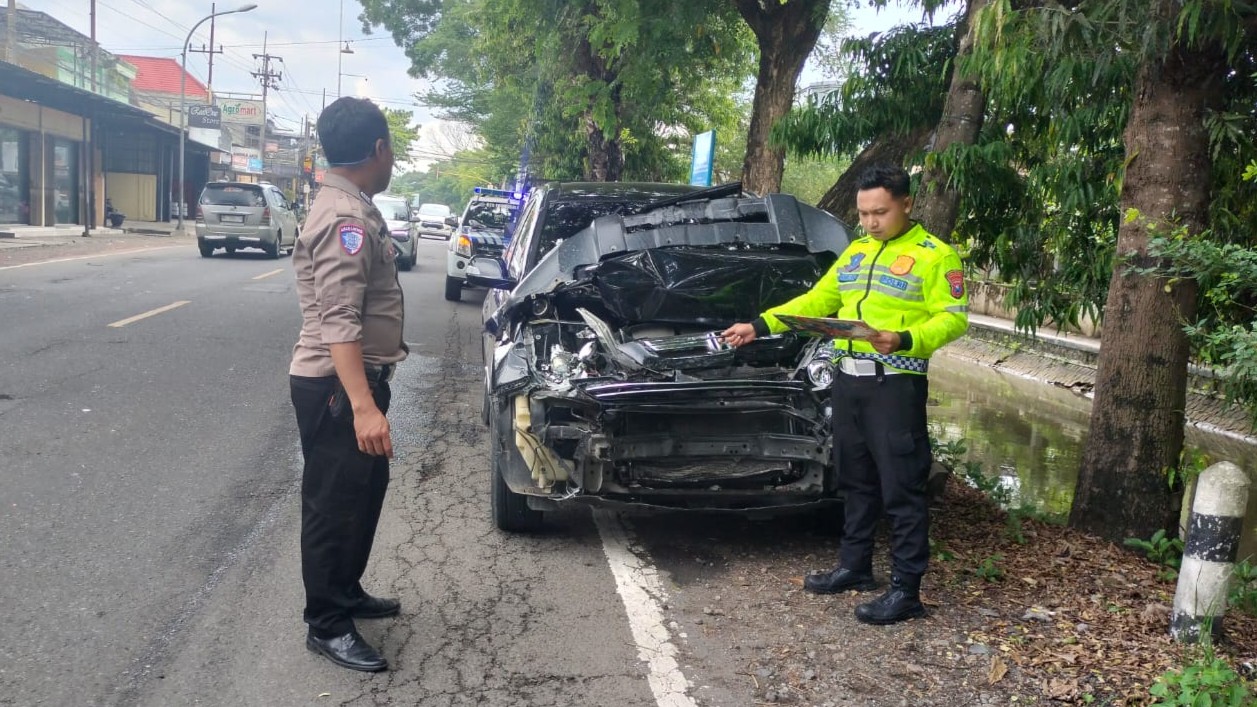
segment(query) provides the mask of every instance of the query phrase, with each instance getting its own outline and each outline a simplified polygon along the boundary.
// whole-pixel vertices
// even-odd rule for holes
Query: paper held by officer
[[[861,320],[853,320],[819,317],[812,317],[782,314],[776,314],[776,318],[792,330],[837,339],[869,340],[878,331]]]

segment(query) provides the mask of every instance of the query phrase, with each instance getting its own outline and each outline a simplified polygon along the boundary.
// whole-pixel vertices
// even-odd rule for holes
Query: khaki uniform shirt
[[[303,322],[290,367],[291,375],[318,377],[335,375],[329,344],[361,341],[364,363],[370,368],[403,361],[408,351],[403,339],[403,296],[397,274],[394,251],[385,221],[370,199],[345,178],[328,173],[312,205],[292,255]]]

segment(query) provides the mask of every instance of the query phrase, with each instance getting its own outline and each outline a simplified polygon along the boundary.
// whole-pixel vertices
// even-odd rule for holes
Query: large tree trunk
[[[1083,451],[1078,484],[1070,518],[1071,525],[1113,540],[1148,537],[1160,528],[1175,531],[1181,492],[1167,483],[1166,470],[1177,466],[1183,442],[1188,344],[1181,323],[1194,320],[1197,287],[1189,281],[1172,281],[1135,272],[1152,264],[1147,254],[1148,235],[1180,226],[1195,234],[1205,230],[1210,197],[1211,161],[1204,115],[1219,101],[1226,66],[1219,54],[1176,48],[1161,65],[1146,61],[1137,78],[1132,109],[1124,138],[1129,164],[1124,177],[1122,212],[1136,211],[1140,216],[1121,225],[1116,259],[1105,309],[1098,372],[1088,440]]]
[[[595,98],[590,98],[581,120],[586,140],[583,178],[587,181],[606,182],[618,181],[623,173],[624,157],[620,137],[620,117],[622,113],[621,99],[617,73],[607,59],[595,52],[587,38],[582,38],[577,45],[576,60],[579,68],[586,78],[593,82],[601,82],[611,87],[611,99],[613,103],[614,124],[609,126],[600,125],[595,118]]]
[[[619,139],[608,139],[590,115],[586,114],[584,122],[587,144],[587,156],[584,175],[585,181],[606,182],[619,181],[623,170],[624,158]]]
[[[990,0],[969,0],[965,23],[957,29],[959,37],[950,86],[930,151],[931,155],[943,152],[954,144],[975,145],[985,117],[986,99],[976,76],[962,72],[959,65],[971,54],[974,41],[974,23],[978,12],[988,4]],[[930,232],[951,243],[958,212],[959,196],[956,190],[948,186],[949,175],[937,164],[937,160],[928,156],[916,202],[915,217]]]
[[[853,226],[860,222],[855,207],[855,200],[859,176],[870,166],[884,163],[902,167],[908,155],[923,148],[933,130],[933,126],[923,126],[908,134],[888,133],[877,138],[862,150],[834,184],[818,202],[817,206]]]
[[[829,0],[734,0],[739,11],[756,36],[760,55],[756,91],[754,96],[742,176],[743,189],[760,195],[779,191],[784,167],[784,149],[770,146],[769,139],[773,125],[791,109],[798,77],[819,36],[827,15]]]

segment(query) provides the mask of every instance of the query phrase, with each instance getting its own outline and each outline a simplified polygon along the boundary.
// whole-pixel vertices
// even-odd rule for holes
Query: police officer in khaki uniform
[[[343,667],[371,672],[387,669],[387,661],[356,630],[354,618],[384,618],[400,612],[398,600],[369,596],[361,586],[389,479],[389,460],[393,454],[387,412],[390,400],[389,382],[394,366],[408,355],[403,338],[403,299],[386,224],[370,197],[388,188],[394,161],[387,122],[381,110],[368,100],[344,97],[327,106],[317,121],[318,134],[330,167],[297,242],[293,258],[303,323],[290,368],[291,392],[305,460],[302,485],[302,573],[306,596],[307,647]]]

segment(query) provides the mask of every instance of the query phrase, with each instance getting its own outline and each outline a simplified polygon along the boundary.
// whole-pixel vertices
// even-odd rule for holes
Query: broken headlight
[[[807,378],[815,391],[827,390],[832,386],[835,376],[832,345],[827,341],[817,343],[813,349],[812,356],[805,367]]]

